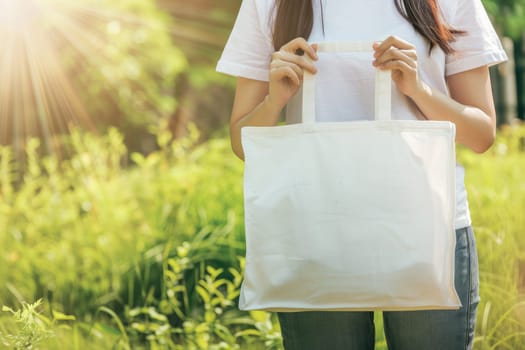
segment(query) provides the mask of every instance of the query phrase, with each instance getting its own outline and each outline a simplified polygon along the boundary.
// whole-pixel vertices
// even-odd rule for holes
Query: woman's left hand
[[[417,52],[415,46],[395,36],[391,36],[380,43],[375,43],[373,47],[375,51],[373,65],[381,69],[392,71],[392,78],[401,92],[410,98],[423,89],[423,85],[419,79],[417,61]]]

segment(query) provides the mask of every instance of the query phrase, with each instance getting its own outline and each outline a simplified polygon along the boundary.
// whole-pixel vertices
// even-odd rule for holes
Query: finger
[[[296,38],[284,45],[279,51],[284,51],[295,54],[295,53],[299,51],[300,52],[307,53],[310,58],[316,60],[318,59],[318,57],[315,49],[303,38]]]
[[[291,67],[300,79],[302,79],[303,75],[303,70],[301,67],[296,64],[280,60],[274,60],[276,61],[272,61],[270,68],[273,69],[280,69],[284,67]]]
[[[395,55],[400,54],[400,56],[407,57],[413,60],[417,60],[417,54],[416,50],[409,50],[393,48],[391,48],[385,52],[382,56],[389,55]]]
[[[374,66],[379,66],[389,61],[396,60],[401,60],[405,62],[412,67],[415,68],[417,67],[417,55],[410,50],[399,50],[391,48],[381,56],[376,59],[373,63]]]
[[[404,50],[415,50],[415,46],[408,42],[396,36],[390,36],[380,43],[374,43],[373,47],[375,51],[374,57],[379,57],[390,48],[393,47]]]
[[[408,50],[402,50],[403,53],[409,57],[415,60],[417,60],[418,56],[417,55],[417,51],[415,49],[412,49]]]
[[[270,75],[270,79],[280,80],[285,79],[289,79],[293,84],[297,86],[301,84],[301,80],[300,79],[294,70],[289,66],[284,66],[279,68],[278,68],[271,71]]]
[[[379,50],[385,50],[389,47],[396,47],[400,49],[415,49],[414,45],[396,36],[390,36],[382,42],[381,43],[378,47]]]
[[[298,66],[302,69],[306,69],[313,74],[317,73],[317,69],[313,63],[309,58],[303,56],[299,56],[285,51],[278,51],[272,55],[272,62],[287,63],[293,64]]]
[[[400,71],[404,73],[412,74],[415,73],[416,69],[405,62],[400,60],[392,60],[394,61],[389,61],[379,66],[379,69],[384,70]]]
[[[277,60],[285,62],[289,62],[295,64],[299,66],[303,69],[305,69],[314,74],[318,71],[312,61],[308,58],[304,56],[299,56],[293,53],[285,51],[278,51],[272,55],[272,62]]]
[[[317,73],[317,69],[314,63],[310,57],[306,55],[300,56],[293,54],[291,54],[287,52],[283,53],[283,59],[293,63],[299,66],[303,69],[307,70],[313,74]]]
[[[312,45],[311,43],[311,48],[313,49],[316,56],[314,59],[317,60],[318,58],[317,53],[318,49],[318,45],[317,43],[313,43]],[[299,49],[294,53],[300,56],[304,55],[304,51],[301,49]]]

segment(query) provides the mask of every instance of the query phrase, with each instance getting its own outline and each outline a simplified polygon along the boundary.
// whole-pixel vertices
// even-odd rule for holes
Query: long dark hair
[[[466,32],[448,27],[441,21],[436,0],[394,0],[397,9],[403,17],[409,21],[420,34],[427,39],[430,44],[430,52],[434,46],[438,46],[447,54],[455,52],[451,45],[456,35],[464,34]],[[273,41],[275,49],[277,50],[295,37],[299,37],[308,38],[312,30],[313,24],[313,0],[276,0],[277,10],[273,35]]]

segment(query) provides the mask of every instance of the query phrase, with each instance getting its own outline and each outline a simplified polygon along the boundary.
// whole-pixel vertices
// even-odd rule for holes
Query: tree
[[[484,5],[491,16],[494,24],[500,33],[501,35],[508,36],[514,39],[518,39],[522,35],[525,30],[525,0],[483,0]]]
[[[70,71],[91,115],[95,118],[100,126],[114,125],[120,128],[125,135],[127,144],[134,150],[150,151],[153,146],[146,136],[147,128],[173,116],[176,112],[179,102],[176,98],[177,80],[182,73],[188,70],[188,63],[184,54],[173,43],[170,35],[172,30],[171,18],[157,7],[154,0],[82,0],[83,5],[90,11],[80,8],[73,13],[77,23],[86,23],[87,27],[85,39],[80,47],[69,38],[65,37],[64,45],[70,55],[67,60]]]

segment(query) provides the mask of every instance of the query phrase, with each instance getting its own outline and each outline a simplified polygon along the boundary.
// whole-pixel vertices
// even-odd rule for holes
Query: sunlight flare
[[[72,127],[80,127],[85,130],[95,130],[96,120],[90,113],[86,92],[93,87],[89,83],[99,78],[104,101],[109,106],[117,106],[121,103],[118,99],[127,86],[140,79],[141,67],[134,63],[135,58],[126,51],[134,45],[139,46],[144,39],[148,29],[159,28],[160,23],[147,23],[128,9],[119,7],[119,3],[84,0],[0,0],[0,144],[13,146],[16,152],[21,151],[29,138],[38,137],[42,139],[48,153],[57,153],[59,136],[69,133]],[[131,43],[122,42],[121,32],[125,29],[133,33]],[[129,90],[129,100],[134,101],[133,90]],[[145,95],[143,103],[150,103]],[[148,56],[149,52],[136,52]],[[125,63],[118,67],[119,59]],[[122,68],[116,72],[112,67]]]
[[[0,0],[0,73],[2,77],[0,81],[0,144],[12,144],[17,151],[23,148],[28,138],[41,137],[48,153],[57,151],[56,137],[66,132],[73,125],[90,126],[89,118],[61,61],[54,37],[64,29],[60,22],[50,21],[53,16],[60,14],[62,10],[57,2],[30,0]]]

